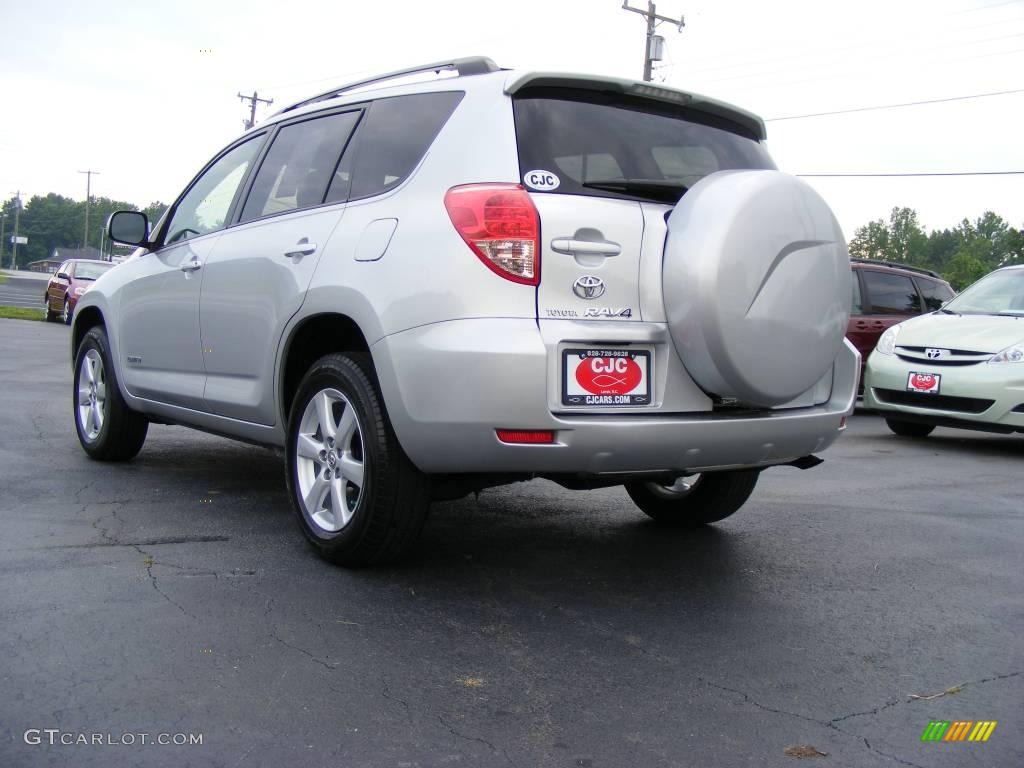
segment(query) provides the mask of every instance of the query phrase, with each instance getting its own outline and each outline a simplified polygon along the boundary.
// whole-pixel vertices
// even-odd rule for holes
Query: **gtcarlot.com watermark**
[[[203,733],[160,733],[154,734],[146,732],[102,733],[68,732],[50,728],[42,729],[33,729],[25,730],[23,737],[25,743],[29,745],[100,746],[137,746],[142,745],[173,746],[191,746],[203,744]]]

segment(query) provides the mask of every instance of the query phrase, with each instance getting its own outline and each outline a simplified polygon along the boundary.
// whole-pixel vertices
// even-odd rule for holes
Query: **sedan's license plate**
[[[650,376],[650,350],[595,348],[573,348],[563,350],[562,363],[562,404],[570,406],[592,406],[604,407],[649,405],[651,401]]]
[[[906,387],[907,391],[924,394],[939,394],[941,375],[921,372],[910,372],[908,378]]]

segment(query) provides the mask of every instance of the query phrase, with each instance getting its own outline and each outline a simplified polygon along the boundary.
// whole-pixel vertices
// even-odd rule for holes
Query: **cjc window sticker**
[[[558,176],[552,172],[545,170],[533,170],[524,174],[523,178],[524,184],[532,189],[543,191],[551,191],[557,189],[560,184],[560,180]]]

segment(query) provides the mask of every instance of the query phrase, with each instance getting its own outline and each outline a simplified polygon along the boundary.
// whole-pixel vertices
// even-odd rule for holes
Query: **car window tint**
[[[319,117],[283,127],[278,133],[256,176],[241,216],[241,222],[273,214],[322,204],[327,188],[334,175],[341,156],[359,116],[358,110]]]
[[[912,279],[904,275],[873,270],[863,270],[863,275],[868,298],[874,314],[912,315],[921,313],[920,300]]]
[[[328,192],[327,201],[333,202],[349,198],[356,199],[379,194],[397,186],[412,172],[464,96],[464,92],[442,92],[410,95],[378,100],[371,105],[358,130],[358,137],[352,144],[352,150],[346,153]]]
[[[921,278],[916,278],[919,287],[925,303],[925,311],[934,311],[940,309],[942,304],[951,299],[955,295],[950,287],[944,283],[932,280]]]
[[[602,197],[637,197],[629,190],[609,190],[584,185],[628,180],[689,188],[712,172],[734,169],[771,169],[775,167],[763,145],[745,134],[738,125],[693,110],[635,98],[561,88],[546,87],[528,90],[513,100],[521,175],[537,170],[553,171],[560,177],[558,186],[544,191]]]
[[[860,284],[857,271],[853,271],[851,281],[852,291],[851,314],[858,315],[864,314],[863,313]]]
[[[203,173],[178,203],[166,231],[165,245],[182,241],[223,227],[236,192],[261,145],[264,135],[259,135],[228,151]]]

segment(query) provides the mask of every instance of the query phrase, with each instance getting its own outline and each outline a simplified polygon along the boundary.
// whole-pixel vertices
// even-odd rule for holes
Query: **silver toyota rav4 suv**
[[[622,484],[642,511],[659,521],[687,525],[720,521],[744,504],[764,467],[810,467],[841,432],[855,400],[860,357],[844,339],[852,290],[845,240],[830,209],[808,185],[774,169],[760,118],[716,100],[649,83],[583,75],[504,71],[483,57],[438,63],[340,87],[288,107],[232,142],[206,165],[153,227],[139,212],[117,212],[107,225],[112,240],[141,247],[132,258],[100,278],[78,303],[72,335],[75,425],[83,448],[94,459],[123,462],[141,450],[149,423],[178,424],[285,450],[287,486],[303,533],[324,557],[343,565],[392,561],[415,544],[433,499],[448,499],[493,486],[542,476],[575,490]]]

